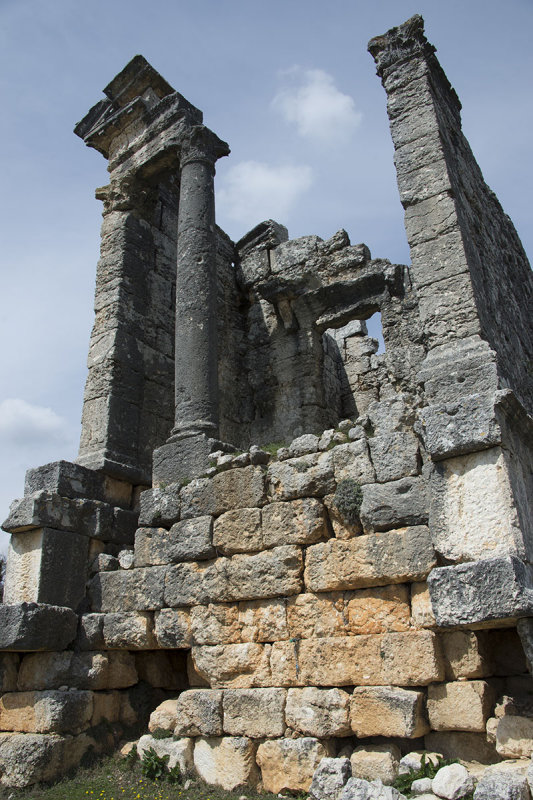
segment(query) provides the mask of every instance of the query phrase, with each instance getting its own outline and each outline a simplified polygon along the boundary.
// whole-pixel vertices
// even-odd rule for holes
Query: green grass
[[[183,789],[188,776],[183,778],[183,783],[178,785],[170,783],[166,780],[152,781],[142,775],[140,761],[133,764],[116,757],[108,757],[90,767],[78,769],[74,775],[49,786],[36,786],[25,789],[0,788],[0,800],[78,800],[236,800],[244,794],[248,800],[259,800],[259,796],[254,790],[244,788],[229,792],[206,784],[194,778],[187,790]],[[260,800],[274,800],[274,795],[262,794]]]

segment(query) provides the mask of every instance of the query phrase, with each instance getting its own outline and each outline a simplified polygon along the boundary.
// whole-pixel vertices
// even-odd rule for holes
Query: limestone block
[[[383,675],[386,683],[403,686],[422,686],[444,679],[444,666],[438,637],[432,631],[418,631],[420,632],[390,633],[383,635],[381,646],[381,657],[383,661]]]
[[[153,630],[153,615],[146,612],[126,612],[120,613],[105,614],[103,622],[103,634],[105,646],[111,649],[120,649],[137,650],[154,649],[157,645]]]
[[[287,601],[283,599],[271,599],[267,600],[260,600],[238,603],[238,625],[240,630],[235,641],[240,640],[244,642],[271,642],[289,639],[289,633],[287,623]]]
[[[377,779],[381,780],[384,785],[392,785],[398,774],[399,762],[401,755],[399,748],[393,744],[383,744],[379,745],[365,745],[356,747],[350,758],[352,773],[354,777],[370,781]]]
[[[174,728],[174,735],[181,736],[221,736],[223,732],[223,719],[222,702],[223,692],[211,689],[193,689],[182,692],[176,702],[176,720]]]
[[[175,522],[179,520],[180,514],[180,499],[179,494],[180,488],[179,484],[172,484],[164,488],[154,488],[141,492],[139,500],[139,526],[157,527],[160,526],[169,527]]]
[[[270,645],[265,645],[253,643],[212,646],[193,646],[191,653],[194,667],[199,674],[213,688],[242,688],[265,687],[272,684],[270,669]]]
[[[88,569],[89,538],[73,532],[44,527],[24,533],[13,534],[9,545],[4,594],[4,603],[13,604],[23,602],[36,602],[69,607],[75,610],[85,595],[85,579]]]
[[[334,490],[334,479],[331,452],[313,454],[270,464],[267,471],[267,476],[270,494],[274,500],[281,501],[309,497],[322,497]]]
[[[331,686],[333,674],[337,685],[424,685],[441,679],[443,675],[442,661],[434,634],[428,631],[344,637],[304,639],[300,641],[278,642],[272,645],[271,665],[273,685],[290,686]]]
[[[377,483],[382,483],[416,475],[419,470],[419,459],[418,440],[412,432],[388,432],[384,435],[377,435],[368,439],[368,443],[373,466],[376,474]]]
[[[178,711],[177,709],[178,699],[169,699],[162,702],[150,715],[148,728],[151,733],[157,730],[165,730],[173,732],[178,720]],[[176,735],[185,735],[179,733]]]
[[[16,691],[17,687],[17,678],[20,661],[18,654],[14,653],[0,653],[0,692],[5,692]]]
[[[301,549],[295,546],[285,546],[255,554],[238,554],[229,559],[219,558],[214,562],[181,564],[168,568],[165,590],[165,605],[172,606],[204,604],[211,602],[256,599],[297,594],[301,588],[301,575],[303,564]]]
[[[54,493],[41,490],[31,495],[15,501],[11,504],[8,517],[2,527],[10,533],[19,533],[36,528],[49,528],[59,531],[75,532],[86,537],[102,538],[110,540],[113,538],[113,509],[110,505],[96,500],[82,499],[72,499],[60,496]]]
[[[323,758],[333,756],[329,742],[320,742],[317,738],[304,737],[296,739],[288,739],[268,740],[260,744],[257,751],[257,762],[260,767],[264,791],[275,793],[287,790],[294,791],[308,791],[311,785],[314,773]]]
[[[474,780],[465,767],[461,764],[450,764],[439,769],[432,781],[432,791],[445,800],[458,800],[471,792],[474,788]]]
[[[290,638],[296,639],[321,637],[342,636],[346,634],[346,625],[344,613],[345,606],[343,593],[339,592],[315,594],[308,593],[300,594],[287,600],[287,621]]]
[[[78,733],[88,727],[91,719],[93,708],[93,693],[89,691],[58,691],[50,690],[39,692],[16,692],[3,694],[0,700],[0,729],[8,731],[33,732],[37,733],[52,732],[61,732]]]
[[[368,484],[363,487],[363,499],[360,511],[361,519],[365,532],[390,530],[405,525],[417,526],[426,523],[428,519],[428,505],[427,488],[423,479],[419,477],[410,477],[381,484]]]
[[[0,733],[0,782],[3,786],[21,788],[37,783],[52,781],[79,764],[85,752],[94,744],[94,740],[84,734],[77,736],[62,736],[55,734],[38,734],[26,733],[22,734]]]
[[[488,741],[487,736],[483,734],[470,732],[446,731],[448,732],[431,732],[426,735],[424,741],[426,750],[439,753],[446,759],[457,758],[457,753],[461,753],[461,759],[466,762],[474,761],[486,764],[496,763],[501,760],[494,745]]]
[[[109,723],[119,722],[120,716],[121,699],[119,691],[109,691],[107,692],[97,692],[93,693],[93,711],[90,722],[90,726],[93,727],[105,721]]]
[[[436,563],[435,557],[428,530],[425,526],[415,526],[377,534],[370,534],[345,541],[334,539],[311,546],[307,549],[304,579],[306,588],[315,592],[352,589],[423,579]]]
[[[340,444],[331,451],[332,457],[335,481],[338,483],[342,480],[349,478],[354,480],[360,484],[372,483],[375,479],[375,473],[369,456],[367,443],[365,437],[345,444]]]
[[[490,394],[476,392],[452,402],[426,406],[423,410],[420,421],[426,449],[434,461],[474,452],[501,444],[501,430],[496,418],[495,407],[498,393]]]
[[[80,652],[65,651],[54,653],[38,653],[25,655],[22,660],[18,678],[18,691],[57,689],[65,684],[71,688],[98,690],[112,688],[123,688],[137,683],[137,674],[132,656],[128,653]]]
[[[351,723],[352,729],[358,738],[364,738],[370,736],[396,736],[408,738],[416,738],[423,735],[429,731],[424,705],[424,694],[418,691],[402,689],[392,686],[356,686],[351,699]]]
[[[215,520],[213,535],[213,543],[220,554],[230,556],[237,553],[257,552],[263,549],[263,543],[261,525],[261,510],[257,508],[243,508],[226,512]]]
[[[530,796],[527,780],[525,776],[512,772],[494,769],[484,773],[478,783],[473,796],[475,800],[529,800]]]
[[[27,603],[23,602],[14,605],[0,604],[0,650],[15,651],[22,651],[63,650],[75,639],[77,624],[77,616],[72,609],[68,608],[38,603]]]
[[[418,628],[430,628],[435,627],[436,623],[431,604],[431,600],[428,587],[426,581],[414,582],[411,585],[411,615],[412,624]]]
[[[383,633],[389,631],[407,631],[410,627],[409,588],[402,584],[368,589],[359,590],[345,594],[345,610],[344,615],[347,621],[346,628],[348,633],[355,635],[364,634]]]
[[[212,517],[204,516],[175,523],[168,531],[164,528],[139,528],[135,535],[135,563],[136,567],[170,564],[185,561],[203,560],[215,557],[215,552],[212,542]]]
[[[267,548],[286,544],[305,545],[314,543],[329,536],[324,505],[318,500],[310,497],[287,502],[274,502],[265,506],[262,511],[262,525],[263,547]]]
[[[486,633],[469,631],[453,631],[440,634],[440,638],[444,660],[446,679],[451,680],[461,678],[474,678],[483,677],[491,674],[488,644]]]
[[[258,688],[252,689],[241,689],[225,690],[223,700],[223,719],[224,733],[236,736],[246,736],[250,738],[278,737],[283,735],[286,727],[284,713],[287,694],[286,689]]]
[[[419,797],[426,798],[429,800],[433,800],[436,796],[431,792],[432,786],[432,780],[429,778],[419,778],[421,779],[414,780],[411,785],[411,794]]]
[[[93,611],[112,612],[123,612],[156,610],[163,607],[163,596],[167,567],[161,566],[156,566],[123,571],[100,573],[93,578],[89,586],[89,593]]]
[[[238,608],[237,604],[221,603],[211,603],[205,606],[200,605],[192,607],[190,611],[191,629],[191,642],[198,645],[209,644],[211,645],[236,643],[240,641],[240,629]]]
[[[433,570],[428,578],[428,585],[437,625],[445,627],[464,624],[469,625],[480,622],[533,615],[533,569],[528,565],[511,556],[506,558],[493,558],[469,563],[437,568]]]
[[[156,739],[152,736],[148,734],[142,736],[137,743],[137,752],[140,759],[142,759],[144,752],[152,748],[160,758],[168,754],[169,758],[167,766],[170,770],[177,764],[182,774],[190,773],[193,769],[193,739],[189,738],[184,738],[176,740],[170,738]]]
[[[265,476],[260,466],[249,466],[239,469],[231,469],[217,474],[211,479],[196,479],[181,489],[181,519],[212,514],[216,516],[233,509],[261,507],[265,500]]]
[[[506,715],[499,720],[496,732],[496,749],[500,756],[507,758],[530,758],[533,753],[533,718],[522,716],[514,716]]]
[[[211,738],[200,738],[195,741],[194,752],[194,766],[200,778],[209,784],[218,786],[227,791],[231,791],[240,786],[256,786],[259,776],[255,761],[256,745],[252,740],[245,737],[213,737]]]
[[[89,497],[104,500],[104,476],[100,473],[71,462],[61,460],[27,470],[25,477],[25,485],[24,492],[25,496],[30,495],[42,490],[68,498],[85,498]]]
[[[157,646],[164,648],[189,648],[192,642],[191,621],[189,611],[184,609],[172,609],[164,608],[159,611],[155,612],[155,637],[157,642]]]
[[[287,695],[287,703],[285,712],[287,725],[305,735],[323,738],[349,736],[351,732],[349,715],[350,707],[350,697],[347,692],[339,689],[320,689],[310,687],[301,689],[289,689]]]
[[[340,795],[346,783],[351,776],[351,766],[349,758],[330,758],[326,757],[321,760],[313,775],[312,781],[309,791],[309,796],[314,800],[339,800]]]
[[[484,681],[474,680],[472,681],[458,681],[432,685],[428,687],[427,707],[430,725],[433,730],[458,730],[478,732],[484,732],[487,720],[493,709],[495,698],[494,690]]]
[[[470,561],[514,554],[524,557],[525,554],[517,511],[514,502],[507,468],[502,450],[498,447],[445,460],[437,463],[431,477],[431,493],[430,526],[436,550],[451,562]]]

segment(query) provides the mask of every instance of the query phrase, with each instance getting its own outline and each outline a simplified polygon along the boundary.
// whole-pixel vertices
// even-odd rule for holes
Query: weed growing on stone
[[[356,523],[359,519],[360,510],[363,499],[362,489],[359,483],[350,477],[342,480],[338,483],[333,502],[339,512],[348,523],[352,524]]]
[[[261,449],[273,456],[276,455],[278,450],[284,447],[287,447],[287,444],[283,442],[273,442],[265,445],[261,445]]]
[[[458,763],[458,759],[445,759],[440,756],[436,757],[437,761],[436,765],[431,759],[426,761],[426,755],[424,752],[422,756],[420,768],[416,770],[411,770],[407,773],[398,776],[392,785],[401,793],[410,796],[411,787],[413,782],[420,779],[427,778],[433,779],[438,771],[443,767],[454,763]],[[469,797],[465,797],[460,800],[469,800]]]

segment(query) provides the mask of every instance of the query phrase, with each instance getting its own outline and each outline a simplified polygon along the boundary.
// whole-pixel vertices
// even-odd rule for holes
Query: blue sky
[[[0,293],[0,515],[5,518],[10,500],[21,495],[25,468],[76,455],[99,244],[100,203],[94,199],[94,188],[107,182],[106,162],[71,133],[74,125],[101,96],[101,90],[135,53],[142,53],[173,86],[204,111],[205,123],[230,144],[232,156],[219,162],[217,173],[218,223],[236,240],[261,219],[273,217],[287,226],[291,237],[314,233],[326,238],[344,226],[354,243],[365,241],[374,256],[409,263],[395,178],[383,90],[366,47],[368,40],[416,13],[424,15],[427,35],[463,104],[463,126],[486,178],[514,222],[530,257],[533,252],[531,131],[533,126],[532,0],[349,0],[269,0],[152,0],[151,5],[135,0],[0,0],[0,80],[2,107],[0,134],[1,214]]]

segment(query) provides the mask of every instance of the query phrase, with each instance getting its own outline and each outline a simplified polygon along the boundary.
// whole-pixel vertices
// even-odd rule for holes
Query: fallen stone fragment
[[[527,779],[525,776],[515,773],[507,771],[491,771],[485,773],[480,780],[474,792],[474,800],[529,800],[530,796]]]
[[[339,800],[342,791],[346,783],[352,774],[351,764],[349,758],[330,758],[326,757],[321,760],[313,776],[312,782],[309,791],[309,796],[315,800]]]
[[[432,792],[445,800],[458,800],[471,792],[474,787],[474,781],[467,769],[462,765],[457,763],[445,766],[438,770],[432,782]]]

